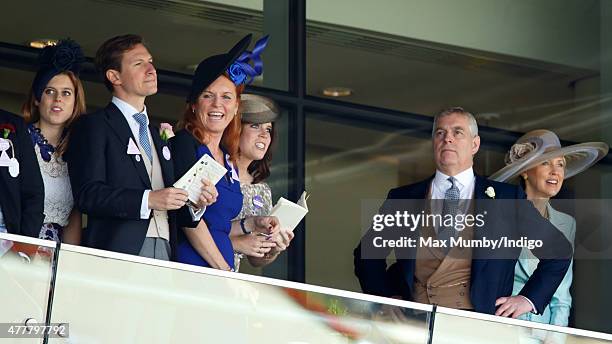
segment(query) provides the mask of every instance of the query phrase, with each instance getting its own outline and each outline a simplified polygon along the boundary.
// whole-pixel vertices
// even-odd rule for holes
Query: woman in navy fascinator
[[[279,230],[278,219],[267,216],[253,216],[241,221],[231,222],[241,211],[243,200],[238,172],[235,167],[240,144],[241,118],[239,111],[240,97],[246,85],[263,72],[263,64],[260,55],[265,48],[268,40],[267,35],[256,42],[252,51],[247,50],[252,38],[250,34],[236,43],[228,52],[204,58],[195,71],[179,131],[171,140],[172,154],[174,158],[175,177],[179,178],[189,170],[193,164],[204,155],[208,155],[228,171],[227,175],[215,184],[217,193],[210,198],[214,202],[205,209],[201,221],[193,221],[186,207],[179,211],[178,221],[183,230],[179,231],[177,253],[177,261],[184,263],[214,268],[228,271],[235,270],[234,251],[229,234],[257,232],[270,237]],[[270,250],[271,248],[259,247],[262,254]]]
[[[62,156],[68,143],[70,125],[87,110],[83,86],[78,76],[84,57],[80,45],[70,39],[60,41],[57,45],[45,47],[41,52],[39,60],[39,67],[26,101],[22,107],[22,113],[28,125],[28,129],[35,151],[43,179],[45,195],[44,204],[44,222],[39,234],[40,238],[76,244],[80,244],[81,232],[81,215],[74,206],[67,165]]]

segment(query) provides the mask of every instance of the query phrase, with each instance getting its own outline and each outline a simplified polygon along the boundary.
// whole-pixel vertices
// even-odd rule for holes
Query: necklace
[[[66,176],[68,171],[66,162],[61,157],[57,157],[54,153],[55,149],[47,140],[42,133],[40,129],[30,124],[28,128],[30,132],[32,140],[35,145],[35,149],[40,153],[36,155],[40,163],[41,172],[47,175],[54,178]]]
[[[55,148],[51,145],[41,132],[40,128],[35,127],[33,124],[29,124],[28,128],[30,132],[33,143],[39,146],[40,150],[40,154],[43,160],[47,162],[51,161],[51,156],[54,151],[55,153]]]

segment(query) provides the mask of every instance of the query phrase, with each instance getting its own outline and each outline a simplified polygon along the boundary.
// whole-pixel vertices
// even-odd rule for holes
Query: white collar
[[[115,96],[113,96],[111,102],[116,105],[124,116],[129,121],[136,121],[133,117],[133,115],[137,113],[140,113],[142,112],[135,108],[133,106],[121,99]],[[144,113],[146,117],[148,126],[149,122],[146,105],[145,104],[143,112],[142,113]]]
[[[453,177],[456,181],[455,185],[461,190],[466,186],[471,184],[473,181],[475,176],[472,167],[469,168],[459,173]],[[439,186],[441,190],[445,190],[448,186],[447,184],[449,176],[445,174],[438,170],[437,170],[433,181],[435,185]]]

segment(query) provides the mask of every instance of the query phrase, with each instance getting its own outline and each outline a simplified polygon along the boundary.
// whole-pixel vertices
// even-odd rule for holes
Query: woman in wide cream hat
[[[519,138],[506,155],[506,166],[493,174],[490,179],[498,181],[508,181],[520,176],[520,183],[526,193],[528,198],[543,216],[559,229],[573,245],[575,236],[575,221],[572,216],[558,211],[551,207],[549,200],[558,194],[565,179],[569,178],[587,169],[605,156],[608,152],[608,145],[602,142],[591,142],[562,147],[556,134],[551,131],[541,129],[529,132]],[[572,263],[547,308],[540,314],[527,313],[520,317],[521,319],[567,327],[572,298],[569,291],[572,281]],[[521,290],[538,265],[538,260],[529,250],[523,250],[515,269],[513,294],[518,294]]]

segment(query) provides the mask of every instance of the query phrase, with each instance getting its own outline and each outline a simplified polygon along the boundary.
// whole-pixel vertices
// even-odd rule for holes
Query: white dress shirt
[[[455,180],[455,184],[459,190],[461,200],[467,200],[472,199],[474,193],[475,179],[472,167],[467,169],[454,176]],[[451,177],[438,170],[436,170],[435,176],[432,181],[430,186],[432,200],[441,200],[445,199],[445,194],[452,184],[447,178]],[[443,209],[443,201],[437,201],[435,202],[431,202],[431,209],[433,214],[441,214]],[[459,202],[459,209],[460,213],[466,214],[468,210],[469,202]],[[434,226],[434,230],[438,233],[438,226]]]
[[[133,116],[135,114],[141,112],[145,114],[147,121],[147,129],[149,124],[146,106],[143,107],[145,108],[141,111],[135,108],[131,105],[124,101],[114,96],[113,95],[111,102],[116,105],[125,118],[129,126],[132,133],[133,137],[139,138],[140,125]],[[148,196],[151,190],[145,190],[142,199],[141,203],[140,212],[141,219],[149,219],[151,210],[148,206]],[[154,149],[154,146],[150,132],[148,135],[151,145],[152,149]]]
[[[460,192],[460,199],[472,199],[474,193],[475,177],[472,167],[467,169],[454,176],[455,180],[455,184],[458,188]],[[447,179],[451,176],[446,175],[437,169],[431,187],[431,199],[444,199],[446,191],[453,185]]]

